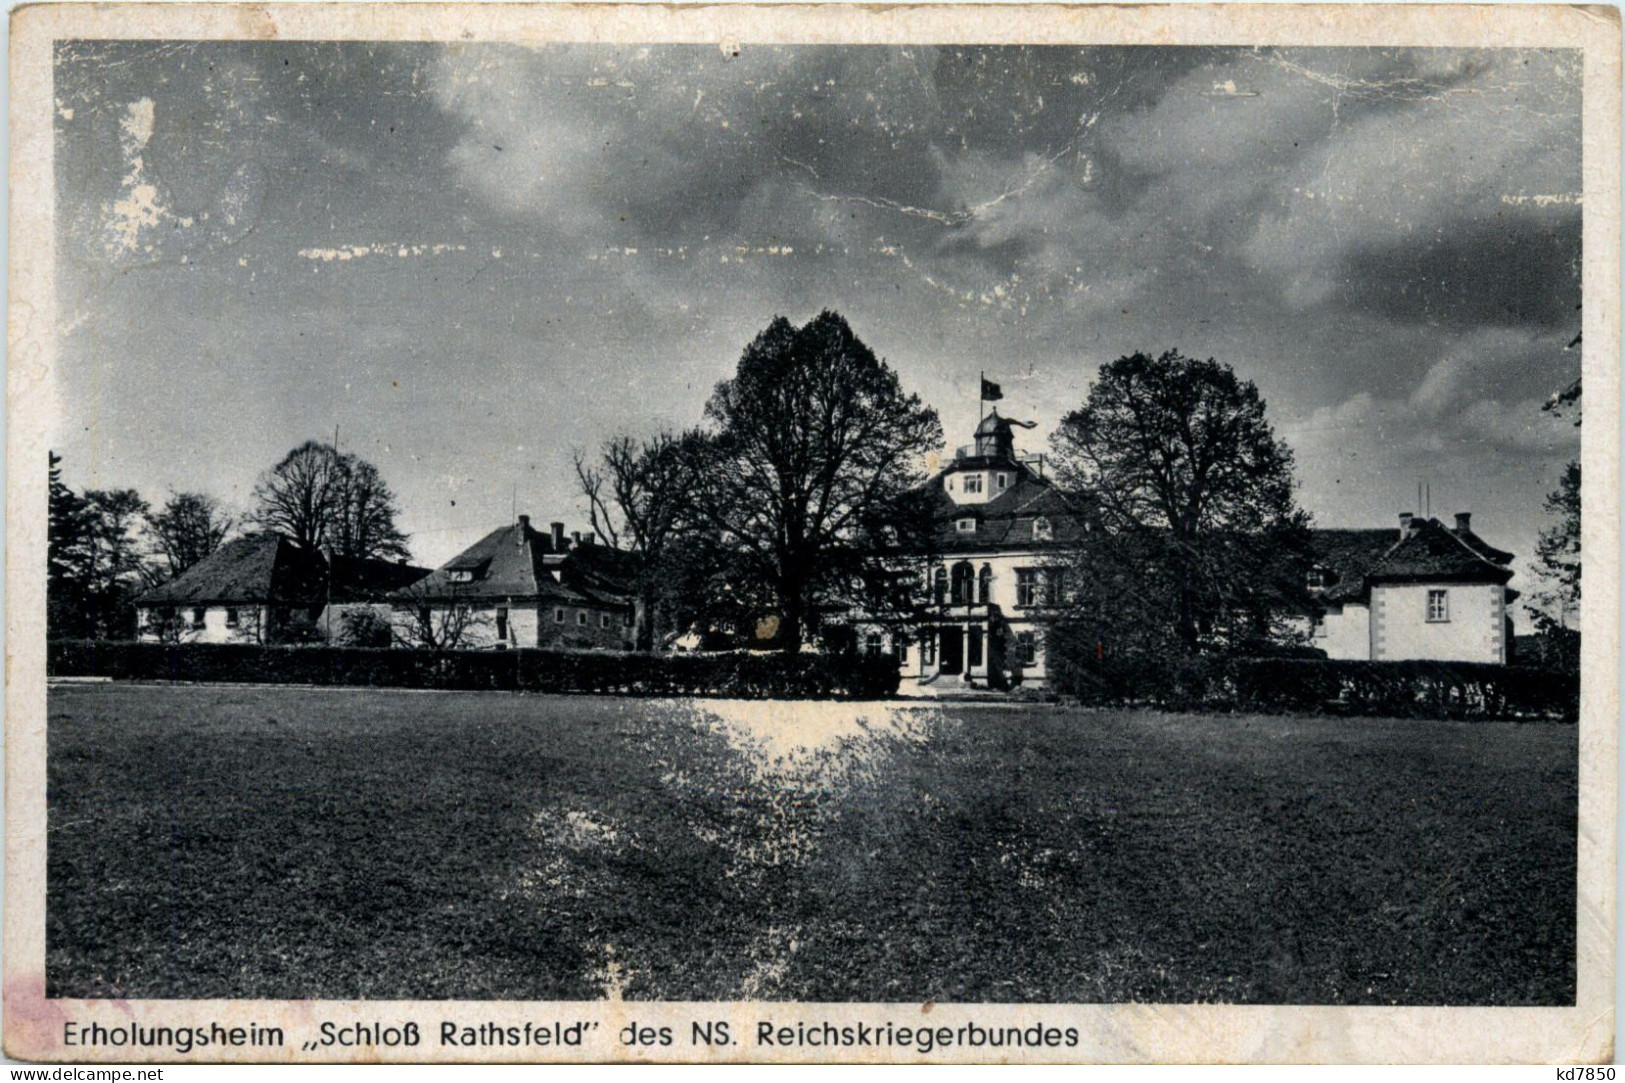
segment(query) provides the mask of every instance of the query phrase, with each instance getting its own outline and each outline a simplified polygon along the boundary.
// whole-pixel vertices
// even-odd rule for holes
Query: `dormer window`
[[[1307,574],[1307,587],[1311,590],[1317,590],[1324,589],[1327,584],[1327,578],[1325,570],[1319,567],[1312,567]]]
[[[1043,516],[1033,520],[1032,533],[1035,540],[1047,541],[1052,539],[1053,533],[1050,521]]]
[[[974,533],[977,528],[977,519],[970,517],[958,519],[956,522],[956,530],[960,533]]]
[[[471,583],[474,579],[474,572],[470,569],[454,569],[449,572],[448,577],[450,582],[457,583]]]

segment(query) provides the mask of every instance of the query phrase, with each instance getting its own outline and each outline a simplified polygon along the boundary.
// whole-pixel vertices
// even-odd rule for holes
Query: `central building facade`
[[[960,448],[951,463],[927,482],[923,494],[930,517],[930,545],[910,568],[925,596],[918,625],[906,634],[867,628],[862,645],[871,655],[891,650],[898,659],[903,694],[932,695],[980,689],[1043,688],[1047,679],[1046,630],[1063,605],[1067,590],[1068,554],[1084,528],[1083,519],[1044,472],[1042,460],[1016,455],[1012,422],[995,410],[979,422],[972,445]]]

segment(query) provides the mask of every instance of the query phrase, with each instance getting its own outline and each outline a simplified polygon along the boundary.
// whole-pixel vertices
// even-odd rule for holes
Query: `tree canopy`
[[[1166,622],[1185,649],[1267,635],[1284,592],[1299,583],[1308,539],[1308,516],[1296,505],[1292,451],[1274,435],[1257,388],[1218,360],[1196,360],[1171,350],[1155,357],[1138,352],[1105,365],[1082,407],[1067,414],[1052,437],[1058,480],[1089,503],[1100,528],[1086,559],[1112,562],[1145,577],[1142,590],[1148,601],[1165,597],[1174,612],[1144,612],[1145,619]]]
[[[198,492],[183,492],[172,495],[163,508],[147,517],[146,526],[158,555],[164,561],[163,576],[172,580],[212,554],[232,531],[233,520],[213,497]]]
[[[840,315],[827,310],[799,328],[778,316],[744,349],[734,377],[718,384],[705,410],[713,429],[710,456],[701,488],[701,511],[735,555],[741,573],[767,588],[776,603],[780,645],[787,651],[799,650],[817,603],[842,582],[861,547],[856,544],[870,515],[923,480],[923,455],[941,446],[942,430],[936,412],[902,389],[896,373],[863,344]]]
[[[396,525],[399,510],[395,495],[371,463],[326,443],[307,441],[291,451],[259,479],[254,491],[251,521],[266,530],[278,531],[311,548],[331,548],[337,555],[354,558],[408,559],[407,536]]]

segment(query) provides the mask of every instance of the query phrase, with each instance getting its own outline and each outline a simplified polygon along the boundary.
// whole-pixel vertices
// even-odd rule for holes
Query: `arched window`
[[[948,573],[946,567],[938,566],[935,570],[933,580],[933,596],[935,604],[942,605],[946,599],[948,584]]]
[[[952,571],[952,605],[967,605],[974,602],[975,573],[971,564],[965,560],[955,564]]]
[[[992,572],[990,566],[984,563],[981,568],[979,574],[978,601],[983,604],[991,602],[991,588]]]

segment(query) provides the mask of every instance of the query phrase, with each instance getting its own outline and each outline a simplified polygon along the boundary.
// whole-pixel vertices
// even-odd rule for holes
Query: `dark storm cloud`
[[[1394,320],[1455,327],[1527,325],[1532,331],[1577,331],[1580,282],[1581,222],[1577,207],[1555,220],[1515,215],[1451,221],[1435,236],[1355,250],[1346,259],[1350,304],[1367,307]]]
[[[1579,182],[1578,58],[1569,53],[1483,50],[877,47],[548,46],[286,43],[82,43],[62,49],[57,70],[62,329],[60,441],[76,483],[208,489],[242,503],[257,472],[298,440],[332,431],[375,460],[401,493],[420,559],[438,560],[507,515],[514,494],[536,514],[573,516],[568,453],[624,428],[693,424],[709,391],[767,319],[835,308],[943,415],[952,445],[974,424],[977,373],[1004,374],[1008,409],[1048,425],[1083,396],[1098,365],[1128,350],[1174,348],[1229,361],[1264,391],[1281,432],[1298,450],[1306,504],[1327,524],[1385,523],[1421,472],[1486,523],[1520,524],[1502,543],[1527,553],[1541,495],[1572,446],[1573,431],[1541,416],[1538,402],[1572,375]]]

